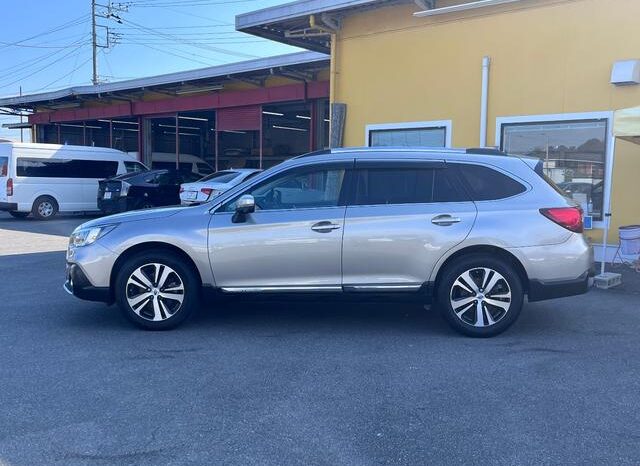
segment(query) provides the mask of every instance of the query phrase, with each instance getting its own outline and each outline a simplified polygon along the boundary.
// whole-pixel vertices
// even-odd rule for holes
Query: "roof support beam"
[[[229,75],[228,74],[227,79],[253,85],[257,87],[264,87],[266,79],[264,78],[254,78],[235,76]]]

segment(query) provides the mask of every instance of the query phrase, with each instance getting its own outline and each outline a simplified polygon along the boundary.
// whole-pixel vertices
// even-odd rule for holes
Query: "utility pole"
[[[112,20],[122,25],[122,19],[115,13],[125,12],[129,10],[127,4],[118,4],[115,7],[110,0],[104,5],[97,3],[97,0],[91,0],[91,13],[92,29],[91,33],[92,41],[92,83],[95,85],[99,84],[98,65],[97,53],[99,48],[108,49],[116,45],[121,37],[120,34],[111,32],[109,26],[102,24],[98,24],[97,18],[102,18],[105,20]],[[101,45],[98,40],[98,28],[103,28],[107,34]],[[98,12],[97,9],[101,7],[102,11]]]
[[[92,5],[91,3],[92,11],[92,72],[92,82],[94,85],[98,85],[97,60],[97,44],[96,21],[96,0],[92,0]]]
[[[20,141],[21,143],[24,142],[23,133],[23,129],[21,124],[20,131]],[[22,125],[23,121],[23,113],[21,110],[20,115],[20,122]],[[20,98],[22,95],[22,86],[19,86],[19,92]]]

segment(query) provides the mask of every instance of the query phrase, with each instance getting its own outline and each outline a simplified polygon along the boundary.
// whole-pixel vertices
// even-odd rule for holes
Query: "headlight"
[[[69,241],[69,247],[80,247],[92,244],[93,243],[114,229],[118,225],[103,225],[100,226],[76,229],[71,235]]]
[[[121,187],[120,196],[123,197],[127,196],[128,194],[129,189],[131,186],[132,185],[128,183],[123,181],[121,183]]]

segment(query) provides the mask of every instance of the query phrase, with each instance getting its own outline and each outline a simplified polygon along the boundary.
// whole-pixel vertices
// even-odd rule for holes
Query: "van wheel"
[[[116,277],[114,295],[121,310],[128,319],[136,325],[146,330],[168,330],[176,327],[189,317],[199,305],[200,285],[196,274],[191,266],[178,256],[169,252],[161,251],[150,251],[140,253],[127,260],[120,269]]]
[[[520,276],[511,264],[498,258],[483,254],[474,254],[455,261],[447,267],[441,278],[437,293],[437,301],[444,318],[456,331],[471,337],[490,337],[500,334],[513,324],[519,315],[523,305],[524,294]]]
[[[41,220],[48,220],[54,217],[58,212],[59,207],[57,201],[53,197],[49,196],[39,196],[35,201],[32,209],[32,213],[36,219]]]
[[[12,217],[21,219],[22,218],[26,218],[30,213],[31,212],[26,212],[10,211],[9,213]]]

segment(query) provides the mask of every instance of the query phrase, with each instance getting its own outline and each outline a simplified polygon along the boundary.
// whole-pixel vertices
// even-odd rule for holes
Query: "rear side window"
[[[8,157],[0,157],[0,176],[4,177],[8,176]]]
[[[474,201],[496,200],[511,197],[526,191],[526,187],[521,183],[506,175],[488,167],[480,165],[464,164],[459,164],[458,169],[469,190],[469,193]]]
[[[30,158],[18,157],[16,167],[17,176],[23,177],[64,178],[91,178],[102,179],[112,177],[117,174],[118,162],[114,161],[90,160],[66,159],[50,159]]]
[[[447,202],[457,202],[466,200],[465,195],[452,179],[447,169],[417,168],[374,168],[357,170],[356,185],[355,205],[372,205]]]

